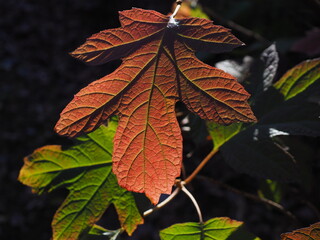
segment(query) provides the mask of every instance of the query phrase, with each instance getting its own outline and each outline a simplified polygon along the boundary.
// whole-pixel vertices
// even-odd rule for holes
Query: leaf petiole
[[[182,0],[178,0],[176,1],[177,5],[174,12],[173,13],[169,18],[169,21],[167,25],[168,28],[172,28],[177,27],[179,23],[175,18],[175,17],[177,14],[180,8],[181,8]]]
[[[199,218],[199,223],[202,224],[203,224],[203,219],[201,211],[199,206],[196,200],[193,196],[187,189],[184,185],[186,184],[186,183],[182,181],[181,184],[181,190],[190,198],[194,205],[197,211]]]
[[[181,188],[177,187],[171,195],[163,201],[157,205],[155,207],[148,210],[143,213],[144,218],[145,217],[151,214],[157,210],[163,207],[176,197],[179,192],[180,192]]]
[[[219,150],[219,148],[215,149],[213,149],[202,161],[198,166],[187,179],[184,180],[185,184],[187,184],[191,182],[202,169],[206,164]]]
[[[171,14],[170,19],[175,17],[176,16],[178,12],[181,7],[183,1],[182,0],[178,0],[176,1],[177,5],[176,8],[172,15]]]

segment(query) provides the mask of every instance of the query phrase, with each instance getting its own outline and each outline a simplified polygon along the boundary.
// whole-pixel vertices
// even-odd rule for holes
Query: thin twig
[[[184,185],[185,185],[185,182],[181,182],[181,190],[190,198],[194,205],[198,214],[199,220],[199,221],[202,225],[203,221],[203,219],[201,211],[199,206],[197,202],[193,196],[187,189]]]
[[[174,12],[173,13],[169,18],[169,21],[167,25],[168,28],[173,28],[178,26],[179,22],[175,20],[175,16],[176,16],[180,8],[181,8],[182,0],[178,0],[176,1],[177,5]]]
[[[143,215],[145,217],[149,215],[159,209],[163,207],[176,197],[179,192],[180,192],[181,188],[179,187],[177,187],[171,195],[163,201],[157,205],[155,207],[144,212]]]
[[[277,209],[293,220],[298,223],[298,221],[295,215],[293,215],[290,211],[286,210],[283,206],[271,200],[263,198],[260,198],[260,197],[250,193],[244,192],[219,181],[203,176],[197,176],[200,178],[208,180],[215,184],[220,186],[228,190],[237,194],[253,200],[257,202],[261,202],[266,204],[272,207]]]
[[[286,149],[278,143],[274,141],[273,144],[286,155],[296,164],[297,162],[294,156],[290,153],[289,153],[287,149]]]
[[[186,179],[187,177],[185,166],[182,162],[181,173],[182,179]]]
[[[175,10],[171,16],[170,18],[174,18],[177,14],[179,10],[181,7],[183,1],[181,0],[177,0],[176,3],[177,5]]]
[[[194,178],[202,169],[211,158],[217,153],[219,149],[213,149],[202,161],[189,177],[183,181],[187,184],[190,183]]]

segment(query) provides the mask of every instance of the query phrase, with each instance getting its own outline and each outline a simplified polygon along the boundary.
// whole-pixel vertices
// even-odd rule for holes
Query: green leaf
[[[209,19],[210,21],[210,18],[203,10],[202,8],[198,3],[197,6],[193,7],[191,5],[191,16],[194,17],[206,19]]]
[[[92,225],[94,226],[90,229],[89,234],[96,235],[103,235],[103,233],[108,232],[111,230],[108,230],[98,225]],[[111,231],[113,232],[120,232],[119,228],[118,230]]]
[[[281,184],[278,182],[268,179],[261,181],[260,186],[258,193],[261,198],[269,199],[275,202],[280,203],[280,202],[282,198],[282,193],[283,193]]]
[[[101,217],[110,204],[114,204],[118,214],[121,225],[131,236],[137,225],[143,222],[136,206],[134,198],[132,194],[119,186],[116,178],[112,172],[112,164],[111,159],[113,146],[112,141],[117,125],[116,121],[110,121],[109,127],[102,126],[95,131],[85,136],[77,138],[78,142],[72,147],[64,150],[59,146],[46,146],[36,150],[33,154],[25,158],[25,164],[21,170],[19,180],[23,183],[33,188],[34,191],[41,193],[52,190],[58,187],[64,186],[68,188],[69,194],[66,199],[57,211],[52,222],[54,240],[71,239],[77,239],[86,235],[92,227]]]
[[[235,123],[228,126],[224,126],[213,122],[208,122],[207,126],[214,145],[213,147],[215,151],[216,150],[220,148],[220,147],[234,136],[240,132],[242,128],[243,124],[241,123]]]
[[[176,224],[170,227],[165,229],[160,232],[160,236],[161,240],[213,240],[211,239],[218,240],[258,240],[260,239],[254,236],[250,233],[245,230],[242,222],[237,221],[224,217],[219,218],[214,218],[209,220],[203,224],[192,222],[180,224]]]
[[[255,100],[250,103],[254,105],[254,111],[260,121],[246,128],[243,123],[239,128],[233,125],[225,126],[209,123],[208,128],[213,139],[214,149],[220,149],[227,163],[236,170],[257,177],[282,181],[293,181],[302,183],[306,183],[311,177],[309,171],[301,171],[304,162],[298,161],[291,153],[294,151],[286,145],[285,140],[283,144],[278,144],[279,136],[285,136],[298,135],[315,137],[320,135],[320,126],[319,122],[320,112],[320,108],[319,99],[313,95],[318,93],[320,82],[319,59],[307,61],[290,70],[280,81],[259,94]],[[303,70],[305,74],[297,74]],[[261,82],[266,81],[262,77]],[[302,88],[298,91],[297,86]]]
[[[302,92],[306,89],[312,84],[316,81],[320,79],[320,58],[317,59],[309,60],[303,62],[291,69],[274,85],[276,89],[278,89],[280,93],[284,96],[285,100],[287,100],[293,97]]]

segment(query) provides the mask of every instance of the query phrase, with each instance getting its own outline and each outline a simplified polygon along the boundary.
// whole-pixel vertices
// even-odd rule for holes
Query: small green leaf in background
[[[193,7],[191,3],[191,16],[194,17],[207,19],[211,19],[210,18],[203,10],[202,8],[198,3],[197,5]]]
[[[122,228],[126,230],[130,236],[138,225],[143,223],[132,194],[119,186],[116,178],[112,172],[112,157],[113,139],[117,125],[116,121],[110,121],[108,127],[102,126],[95,131],[77,139],[77,143],[72,148],[64,149],[60,146],[46,146],[36,150],[33,154],[25,158],[25,164],[21,170],[19,180],[23,183],[33,188],[34,191],[40,193],[50,191],[58,187],[65,186],[69,190],[69,194],[66,199],[57,211],[52,222],[53,234],[53,240],[77,239],[82,238],[91,231],[92,227],[101,217],[110,204],[114,204],[117,211]]]
[[[165,229],[160,232],[160,236],[161,240],[213,240],[211,239],[218,240],[260,240],[260,238],[256,237],[250,233],[245,230],[243,223],[238,221],[232,220],[226,217],[222,217],[220,218],[213,218],[202,224],[193,222],[186,223],[180,224],[176,224]]]
[[[221,125],[214,122],[208,122],[207,126],[214,145],[213,147],[215,151],[216,150],[220,148],[220,147],[234,136],[240,132],[242,127],[243,123],[234,123],[228,126]]]
[[[281,234],[281,240],[316,240],[320,239],[320,222],[314,224],[309,227],[296,230],[290,233],[287,233]]]
[[[281,203],[279,202],[281,201],[283,192],[281,184],[278,182],[267,179],[261,181],[258,193],[258,195],[262,198],[268,199],[273,201],[277,203]]]
[[[320,58],[317,59],[309,60],[303,62],[287,72],[274,86],[284,97],[286,101],[287,100],[306,90],[309,86],[315,82],[320,79]]]

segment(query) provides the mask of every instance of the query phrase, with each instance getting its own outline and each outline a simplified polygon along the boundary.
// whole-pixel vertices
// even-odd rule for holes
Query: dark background
[[[173,0],[127,0],[123,1],[89,0],[49,0],[43,1],[27,0],[0,0],[0,7],[0,178],[0,239],[12,240],[27,239],[50,240],[51,232],[50,223],[54,213],[65,197],[66,192],[62,190],[42,196],[33,195],[28,187],[22,185],[16,180],[23,163],[23,158],[37,148],[49,144],[66,144],[70,141],[57,136],[53,131],[53,127],[58,119],[61,111],[72,98],[75,93],[92,81],[114,70],[118,66],[119,61],[96,67],[88,67],[67,54],[84,42],[85,38],[101,30],[119,26],[117,11],[137,7],[156,10],[165,14],[169,13]],[[239,38],[246,43],[246,47],[224,55],[212,56],[209,61],[210,65],[225,58],[240,59],[246,55],[258,56],[269,43],[276,42],[280,55],[280,66],[278,74],[280,76],[287,70],[303,60],[319,56],[320,50],[319,27],[320,4],[318,0],[201,0],[201,4],[217,24],[222,24],[230,28],[236,23],[251,31],[247,32],[236,27],[232,32]],[[307,194],[301,187],[293,185],[286,192],[282,203],[299,218],[299,223],[295,223],[280,212],[264,205],[247,199],[217,186],[208,181],[195,179],[189,187],[197,199],[203,211],[205,220],[217,216],[226,216],[246,222],[248,228],[264,240],[279,239],[279,234],[297,227],[303,227],[320,220],[315,211],[305,205],[301,199],[307,199],[315,206],[320,206],[319,190],[315,188]],[[197,221],[197,216],[191,203],[184,195],[180,195],[165,208],[146,219],[146,224],[138,229],[133,238],[143,240],[157,239],[159,230],[178,222]],[[255,193],[257,189],[257,180],[236,172],[226,165],[218,154],[216,161],[208,164],[201,174],[225,181],[229,184],[242,190]],[[190,173],[210,150],[212,144],[204,139],[196,144],[191,136],[185,135],[185,154],[197,147],[197,151],[192,158],[185,160],[186,171]],[[296,141],[304,141],[310,149],[309,159],[312,159],[315,176],[319,175],[319,139],[297,138]],[[102,224],[110,228],[115,227],[110,219],[114,215],[111,210],[103,219]],[[305,39],[306,43],[298,45],[300,40]],[[181,106],[179,110],[187,114]],[[312,37],[306,39],[308,32]],[[314,180],[319,181],[319,177]]]

